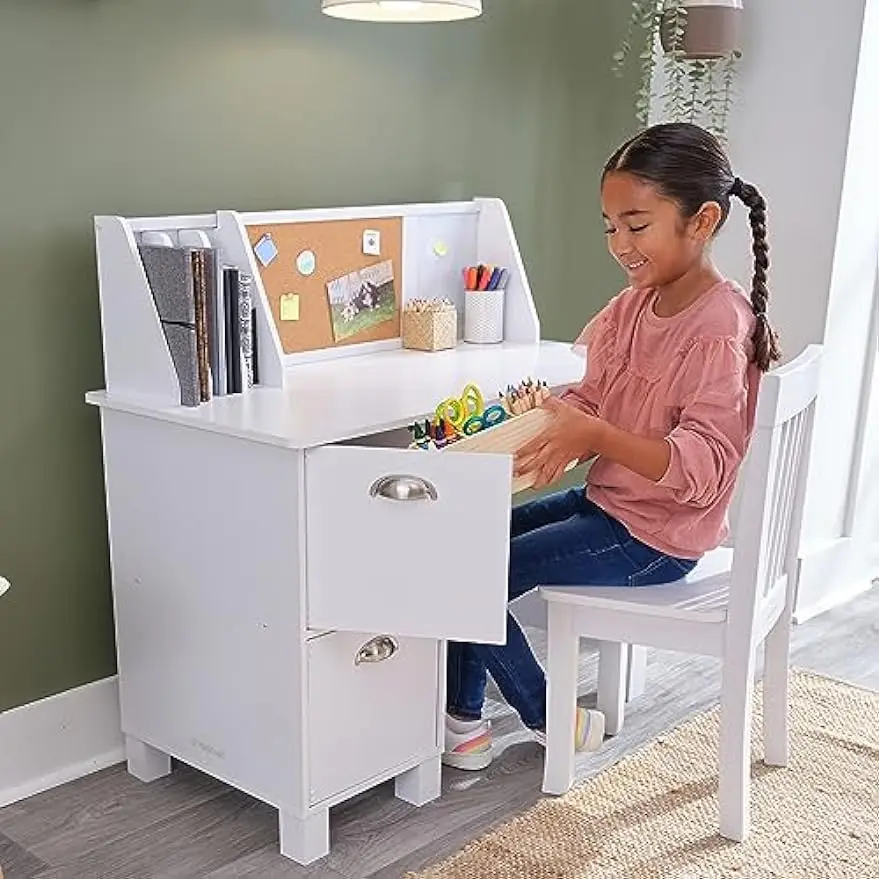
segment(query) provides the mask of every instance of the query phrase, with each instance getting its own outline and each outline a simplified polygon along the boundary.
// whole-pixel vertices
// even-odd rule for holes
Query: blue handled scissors
[[[504,421],[508,416],[506,409],[502,406],[498,404],[493,404],[480,413],[471,415],[462,426],[462,432],[466,435],[471,435],[483,430],[497,425]]]

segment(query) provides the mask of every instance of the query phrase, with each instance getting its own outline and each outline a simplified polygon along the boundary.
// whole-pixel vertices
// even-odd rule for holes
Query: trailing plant
[[[688,121],[700,124],[725,142],[728,117],[734,101],[734,87],[740,53],[736,50],[720,58],[689,58],[683,49],[687,23],[687,9],[682,0],[631,0],[631,10],[625,34],[613,57],[612,71],[621,77],[634,54],[638,67],[638,85],[634,107],[636,120],[642,127],[647,125],[655,97],[659,98],[662,114],[666,121]],[[659,84],[663,90],[658,94],[654,91]]]

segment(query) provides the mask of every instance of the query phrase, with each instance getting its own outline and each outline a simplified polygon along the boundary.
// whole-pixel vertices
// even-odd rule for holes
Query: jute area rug
[[[750,838],[743,844],[730,843],[717,834],[717,777],[716,764],[719,710],[703,714],[560,798],[544,798],[524,814],[491,831],[448,860],[418,874],[408,874],[411,879],[722,879],[830,879],[879,877],[879,694],[809,673],[791,672],[791,763],[787,769],[769,768],[762,761],[760,697],[755,697]]]

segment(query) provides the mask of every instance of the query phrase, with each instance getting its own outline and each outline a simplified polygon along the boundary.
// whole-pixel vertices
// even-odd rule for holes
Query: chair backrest
[[[740,638],[744,630],[750,630],[751,641],[765,633],[765,625],[778,617],[779,612],[795,600],[797,566],[813,426],[823,352],[821,345],[810,345],[793,361],[764,374],[761,380],[753,435],[747,458],[740,474],[741,494],[730,586],[728,624]]]

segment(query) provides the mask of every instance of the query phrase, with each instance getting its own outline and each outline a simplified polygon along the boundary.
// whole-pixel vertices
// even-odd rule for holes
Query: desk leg
[[[626,702],[632,701],[644,693],[646,685],[647,653],[647,648],[640,645],[629,644],[628,649],[628,664]]]
[[[279,813],[280,854],[302,865],[308,865],[326,856],[329,852],[329,809],[321,809],[310,813],[304,817],[298,817],[282,809]]]
[[[171,773],[171,760],[170,756],[131,736],[125,736],[125,743],[128,772],[141,781],[148,783]]]
[[[397,798],[419,807],[438,798],[441,794],[441,759],[439,755],[429,759],[410,770],[396,777],[395,782],[395,794]]]

